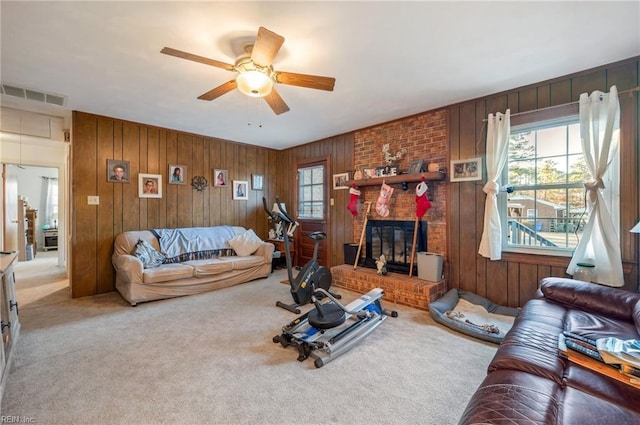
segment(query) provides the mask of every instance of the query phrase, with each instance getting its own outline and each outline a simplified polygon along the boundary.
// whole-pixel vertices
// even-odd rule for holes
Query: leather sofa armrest
[[[264,263],[267,264],[271,264],[273,256],[273,252],[275,251],[275,246],[272,244],[267,242],[263,242],[254,253],[253,255],[262,256],[264,259]]]
[[[567,278],[551,278],[544,278],[541,282],[540,289],[546,298],[567,305],[572,306],[595,313],[601,314],[615,318],[633,322],[634,308],[636,304],[640,301],[640,294],[616,288],[576,280]]]
[[[144,269],[142,261],[133,255],[125,254],[123,255],[112,255],[112,263],[117,273],[121,280],[130,283],[143,283],[143,269]]]

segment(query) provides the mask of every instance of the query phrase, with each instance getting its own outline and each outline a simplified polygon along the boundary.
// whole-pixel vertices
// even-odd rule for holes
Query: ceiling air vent
[[[65,97],[63,96],[46,93],[46,103],[52,104],[60,106],[64,106],[65,104]]]
[[[47,93],[39,90],[30,89],[3,83],[1,84],[2,94],[28,100],[60,106],[64,106],[66,103],[66,96],[51,93]]]

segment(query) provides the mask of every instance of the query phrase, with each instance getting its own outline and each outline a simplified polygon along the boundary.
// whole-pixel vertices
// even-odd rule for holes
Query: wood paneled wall
[[[449,237],[449,286],[471,291],[487,297],[497,303],[512,306],[520,306],[535,294],[540,279],[547,276],[564,276],[569,259],[504,253],[501,261],[489,261],[477,254],[479,243],[482,233],[485,196],[482,190],[483,182],[463,182],[449,185],[448,231]],[[619,93],[639,86],[640,61],[637,57],[625,61],[478,99],[449,106],[449,159],[462,159],[485,155],[486,126],[483,121],[489,113],[503,112],[509,108],[512,114],[578,101],[580,94],[597,90],[608,92],[611,86],[616,85]],[[625,273],[625,288],[636,291],[638,283],[638,243],[635,236],[627,231],[640,219],[639,191],[640,185],[639,167],[638,112],[638,91],[620,95],[621,113],[621,211],[622,255]]]
[[[113,291],[115,279],[111,261],[113,239],[120,231],[166,227],[182,227],[232,224],[254,228],[261,237],[266,238],[268,223],[262,207],[262,195],[272,202],[276,194],[288,205],[296,206],[296,165],[316,159],[328,159],[330,175],[354,169],[354,131],[281,151],[257,147],[74,111],[72,154],[72,205],[71,276],[72,296],[77,297]],[[569,260],[565,258],[504,254],[501,261],[488,261],[477,254],[482,228],[485,195],[482,191],[482,182],[464,182],[454,184],[446,183],[448,256],[446,269],[448,285],[480,294],[499,304],[520,306],[535,294],[539,280],[546,276],[563,276]],[[579,94],[598,90],[607,91],[614,83],[621,92],[640,85],[640,58],[636,58],[447,107],[448,125],[448,160],[484,156],[486,131],[483,121],[490,112],[503,112],[508,108],[515,113],[578,101]],[[622,172],[621,193],[622,229],[628,229],[640,219],[640,150],[639,97],[636,93],[621,95],[621,144]],[[213,168],[228,169],[230,180],[251,180],[251,173],[264,174],[265,191],[249,191],[249,201],[232,201],[230,188],[225,189],[210,187],[199,193],[187,185],[167,185],[168,164],[187,165],[189,182],[194,175],[204,175],[211,182]],[[329,208],[328,227],[329,265],[343,264],[343,244],[352,242],[354,219],[346,208],[349,198],[349,190],[329,190],[334,202]],[[637,290],[639,237],[623,230],[621,242],[626,289]],[[163,197],[159,199],[138,199],[137,173],[163,174]],[[121,159],[130,161],[131,184],[118,184],[106,182],[106,159]],[[91,195],[99,195],[101,205],[89,206],[86,198]]]
[[[111,260],[114,237],[122,231],[157,228],[194,227],[226,224],[253,228],[260,237],[267,238],[267,219],[262,207],[262,196],[271,197],[277,184],[272,174],[278,159],[274,150],[247,145],[79,112],[73,113],[72,173],[72,205],[71,278],[72,298],[114,291],[115,278]],[[162,198],[138,198],[138,177],[139,173],[161,174],[163,178]],[[244,180],[250,183],[252,174],[265,175],[265,186],[263,191],[248,190],[249,201],[232,201],[231,180]],[[107,159],[129,160],[130,183],[113,183],[107,181]],[[180,164],[187,168],[187,184],[181,185],[168,184],[169,164]],[[217,168],[228,170],[229,188],[213,187],[213,170]],[[197,175],[206,177],[211,185],[200,193],[190,186],[191,179]],[[87,196],[99,195],[99,205],[88,205]]]

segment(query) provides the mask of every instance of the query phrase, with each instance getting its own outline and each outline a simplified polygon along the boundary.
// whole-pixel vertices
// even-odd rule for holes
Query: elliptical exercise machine
[[[301,311],[298,307],[312,302],[313,294],[313,288],[319,288],[324,290],[329,294],[329,289],[332,283],[332,276],[330,270],[326,267],[318,265],[318,250],[320,241],[326,239],[326,234],[322,232],[313,232],[308,236],[314,240],[314,250],[312,259],[304,265],[294,279],[292,270],[293,268],[290,252],[290,237],[293,237],[294,232],[298,224],[285,210],[277,196],[276,201],[279,212],[269,211],[266,199],[263,196],[263,204],[265,211],[270,218],[283,229],[283,233],[285,248],[285,253],[290,290],[294,303],[289,305],[278,300],[275,305],[282,308],[299,315]],[[340,295],[334,294],[330,294],[335,298],[340,298]]]

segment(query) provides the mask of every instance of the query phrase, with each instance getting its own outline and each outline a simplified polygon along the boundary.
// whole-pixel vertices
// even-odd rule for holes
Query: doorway
[[[297,164],[297,212],[300,229],[296,243],[298,250],[297,260],[299,265],[303,265],[312,259],[314,250],[314,240],[309,237],[312,232],[326,232],[330,228],[329,223],[327,201],[329,193],[327,181],[328,159],[322,159]],[[325,240],[320,241],[318,251],[318,263],[323,266],[329,267],[330,247],[326,238]]]
[[[52,167],[10,164],[2,164],[3,176],[3,241],[5,250],[26,250],[19,253],[19,260],[16,264],[16,269],[27,275],[37,275],[40,279],[33,279],[29,285],[28,294],[43,296],[54,282],[58,295],[69,297],[69,284],[65,269],[66,262],[65,251],[58,247],[58,232],[61,228],[62,215],[60,210],[59,181],[60,169]],[[16,281],[17,289],[23,288],[22,282]],[[24,223],[21,227],[18,217],[24,217]],[[18,211],[20,207],[24,209],[22,213]],[[64,239],[61,231],[60,238]]]

